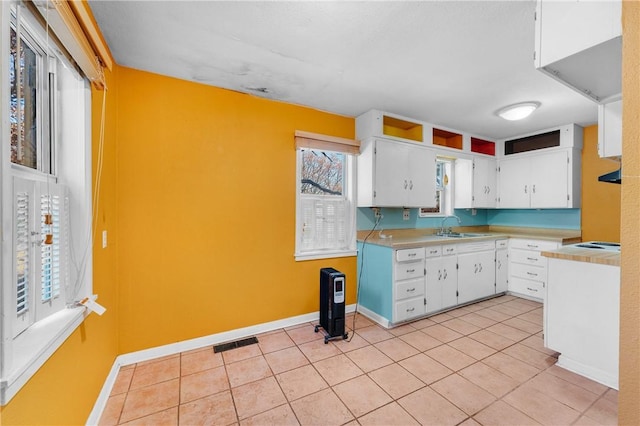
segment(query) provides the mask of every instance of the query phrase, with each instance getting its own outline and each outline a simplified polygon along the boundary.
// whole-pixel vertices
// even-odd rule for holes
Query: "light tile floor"
[[[311,323],[258,335],[260,343],[216,354],[210,347],[123,367],[120,371],[100,421],[100,425],[194,425],[199,424],[240,425],[412,425],[416,424],[511,425],[547,424],[552,425],[617,425],[617,391],[555,366],[557,355],[542,346],[542,304],[509,296],[502,296],[388,330],[380,327],[361,315],[356,316],[355,333],[350,341],[337,340],[324,344],[322,333],[315,333]],[[354,323],[352,314],[348,319],[349,327]]]

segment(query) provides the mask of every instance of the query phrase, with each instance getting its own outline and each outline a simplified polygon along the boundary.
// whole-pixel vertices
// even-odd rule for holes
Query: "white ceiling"
[[[592,124],[597,121],[597,104],[537,71],[533,67],[535,1],[360,1],[356,2],[304,1],[194,1],[90,1],[90,5],[117,63],[124,66],[234,90],[354,117],[371,109],[377,109],[491,138],[504,138],[567,123]],[[507,122],[496,116],[495,111],[506,105],[529,100],[539,101],[542,105],[532,116],[519,122]]]

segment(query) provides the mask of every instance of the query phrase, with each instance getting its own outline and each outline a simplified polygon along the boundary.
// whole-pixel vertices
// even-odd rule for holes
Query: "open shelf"
[[[560,130],[553,131],[526,137],[505,141],[505,155],[509,155],[514,154],[549,148],[558,147],[561,145],[560,140]]]
[[[495,142],[481,139],[473,137],[471,137],[471,150],[472,152],[495,156]]]
[[[461,134],[435,128],[433,128],[433,144],[436,145],[462,150],[463,146],[463,138]]]
[[[400,138],[412,140],[418,142],[423,142],[423,126],[420,124],[384,115],[383,116],[383,134],[387,136],[399,137]]]

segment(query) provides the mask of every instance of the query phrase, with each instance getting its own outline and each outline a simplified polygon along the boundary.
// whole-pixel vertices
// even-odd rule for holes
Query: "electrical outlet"
[[[376,207],[371,208],[373,209],[374,213],[374,217],[375,219],[379,219],[381,217],[381,213],[380,208]]]
[[[410,218],[410,209],[405,209],[407,208],[403,209],[403,220],[408,221]]]
[[[107,247],[107,230],[103,230],[102,233],[102,247],[103,249]]]

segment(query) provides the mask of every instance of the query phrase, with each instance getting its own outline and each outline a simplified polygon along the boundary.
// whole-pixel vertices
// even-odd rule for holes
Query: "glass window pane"
[[[328,195],[343,195],[344,176],[345,164],[345,154],[341,153],[323,151],[307,150],[302,150],[302,157],[301,182],[301,194]]]
[[[11,27],[10,42],[9,74],[10,82],[10,112],[11,134],[11,162],[32,168],[37,170],[37,80],[38,76],[37,65],[37,54],[27,44],[24,40],[20,40],[20,51],[18,55],[18,38],[15,30]]]

